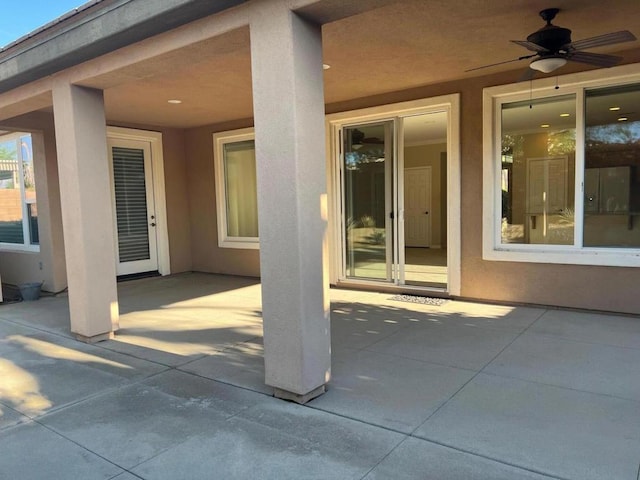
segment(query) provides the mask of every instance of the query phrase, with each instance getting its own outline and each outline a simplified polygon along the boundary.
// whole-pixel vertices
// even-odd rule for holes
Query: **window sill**
[[[483,251],[483,260],[513,262],[549,264],[584,265],[598,266],[625,267],[640,267],[640,249],[583,248],[579,250],[565,248],[543,247],[535,250],[510,246],[506,246]]]
[[[30,246],[10,244],[0,244],[0,253],[7,253],[36,254],[40,252],[39,246]]]
[[[219,242],[218,245],[220,248],[243,249],[258,250],[260,246],[258,240],[253,241],[241,240],[236,241],[227,239]]]

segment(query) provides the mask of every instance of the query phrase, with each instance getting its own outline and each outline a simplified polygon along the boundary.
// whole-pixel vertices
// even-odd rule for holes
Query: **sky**
[[[85,4],[89,0],[0,0],[0,9],[3,13],[0,17],[0,46],[5,46],[13,41],[81,5]]]

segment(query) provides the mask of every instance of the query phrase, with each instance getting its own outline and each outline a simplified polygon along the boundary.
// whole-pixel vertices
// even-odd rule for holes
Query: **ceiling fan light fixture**
[[[530,63],[530,68],[544,73],[550,73],[563,66],[568,62],[565,58],[558,56],[548,56],[535,60]]]

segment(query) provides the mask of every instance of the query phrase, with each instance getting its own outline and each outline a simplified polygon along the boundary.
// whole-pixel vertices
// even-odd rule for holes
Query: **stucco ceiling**
[[[332,67],[325,71],[325,99],[328,104],[436,83],[515,70],[525,71],[527,61],[506,64],[472,72],[466,70],[487,64],[513,59],[528,53],[525,49],[509,42],[509,40],[524,40],[528,34],[543,26],[538,10],[558,6],[561,10],[554,23],[573,30],[573,41],[626,28],[640,38],[640,3],[636,0],[568,0],[551,2],[544,0],[404,0],[369,12],[323,25],[324,61]],[[246,28],[85,82],[86,85],[104,89],[108,119],[112,122],[179,127],[190,127],[252,117],[249,33]],[[589,50],[600,53],[615,53],[630,58],[638,58],[640,41]],[[557,73],[593,67],[574,64],[562,68]],[[182,99],[179,105],[167,104],[168,99]]]

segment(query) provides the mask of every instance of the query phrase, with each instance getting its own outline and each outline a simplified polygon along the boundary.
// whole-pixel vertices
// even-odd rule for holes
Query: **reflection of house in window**
[[[613,247],[640,247],[640,173],[640,121],[635,113],[640,106],[640,85],[628,85],[587,91],[585,104],[586,118],[585,141],[584,241],[584,246]],[[610,105],[620,106],[621,110],[609,110]]]
[[[589,126],[586,130],[587,142],[585,150],[584,229],[584,245],[595,246],[640,246],[640,233],[636,219],[640,214],[640,122],[619,122],[615,123]],[[587,96],[587,108],[591,104]]]
[[[15,170],[0,170],[0,188],[13,188],[14,179],[17,174],[17,162],[10,162],[15,164]],[[5,167],[4,163],[7,161],[0,161],[0,166]]]
[[[0,137],[0,244],[7,244],[11,246],[18,246],[29,247],[38,245],[39,241],[37,218],[37,211],[34,168],[30,134],[13,134]]]
[[[585,212],[596,214],[629,214],[631,167],[627,166],[620,167],[588,168],[585,171]]]

